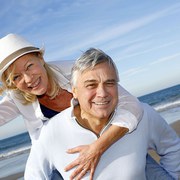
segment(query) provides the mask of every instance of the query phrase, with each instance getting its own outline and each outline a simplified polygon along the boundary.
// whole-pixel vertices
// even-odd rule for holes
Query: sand
[[[179,136],[180,138],[180,120],[177,121],[171,124],[171,126],[176,132]],[[158,163],[160,158],[155,151],[151,150],[150,149],[149,153]]]
[[[171,126],[176,132],[179,136],[180,138],[180,120],[177,121],[171,124]]]

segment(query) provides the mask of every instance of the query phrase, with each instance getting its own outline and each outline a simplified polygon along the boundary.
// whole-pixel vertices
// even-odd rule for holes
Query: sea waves
[[[180,99],[178,99],[174,101],[164,102],[160,103],[153,106],[156,111],[160,112],[168,110],[173,108],[180,107]]]
[[[28,153],[29,153],[31,146],[29,145],[30,146],[26,146],[19,148],[11,150],[13,151],[8,151],[0,154],[0,160],[1,160],[15,156],[17,156],[21,154]]]

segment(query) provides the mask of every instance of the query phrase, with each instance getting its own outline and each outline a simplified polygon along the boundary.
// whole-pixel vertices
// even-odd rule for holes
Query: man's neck
[[[106,126],[109,121],[109,119],[100,119],[90,116],[88,117],[83,115],[82,113],[79,105],[78,105],[74,107],[74,114],[76,118],[76,119],[81,126],[92,131],[97,135],[99,136],[100,133],[105,126]]]

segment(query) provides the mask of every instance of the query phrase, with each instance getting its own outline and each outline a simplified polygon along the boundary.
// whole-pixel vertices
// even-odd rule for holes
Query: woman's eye
[[[27,67],[27,71],[32,65],[34,64],[29,64]]]
[[[17,81],[19,77],[20,76],[14,76],[13,79],[13,81]]]

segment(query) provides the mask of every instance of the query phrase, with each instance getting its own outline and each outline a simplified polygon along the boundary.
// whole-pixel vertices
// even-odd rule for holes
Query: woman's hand
[[[73,154],[74,153],[79,153],[79,157],[71,163],[65,167],[65,171],[67,171],[75,167],[77,168],[73,171],[73,172],[70,177],[70,180],[74,179],[79,180],[88,172],[90,173],[90,180],[94,179],[93,178],[94,173],[97,165],[99,161],[102,154],[99,149],[98,150],[94,144],[90,144],[92,145],[84,145],[73,148],[68,150],[67,153]]]
[[[115,125],[112,125],[109,129],[102,134],[98,139],[91,144],[89,145],[84,145],[73,148],[68,150],[67,152],[71,154],[74,153],[79,153],[79,157],[71,163],[65,167],[65,171],[67,171],[71,169],[76,167],[76,168],[73,172],[70,177],[70,180],[74,179],[79,180],[88,172],[90,173],[90,180],[92,180],[97,165],[99,161],[101,156],[110,146],[127,133],[129,129],[124,127],[120,127]]]

